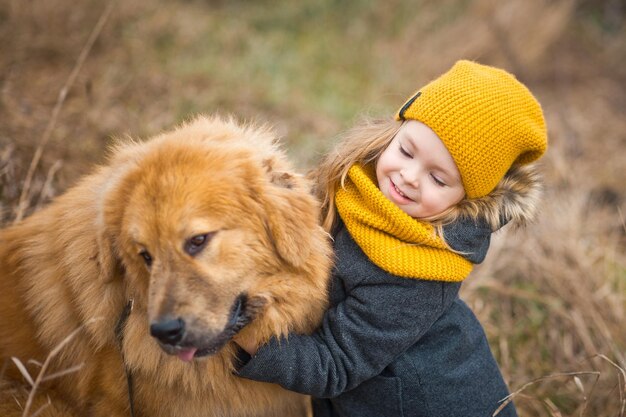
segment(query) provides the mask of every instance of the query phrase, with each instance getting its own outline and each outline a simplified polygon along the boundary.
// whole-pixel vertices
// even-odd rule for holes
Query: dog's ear
[[[97,250],[97,261],[100,272],[100,279],[105,283],[109,283],[115,280],[122,268],[121,264],[115,255],[113,247],[113,242],[109,234],[103,226],[98,231],[96,236]]]
[[[274,171],[272,161],[264,161],[270,183],[268,188],[264,193],[267,224],[268,232],[279,256],[288,263],[296,267],[302,267],[311,253],[312,245],[312,233],[318,226],[318,218],[319,214],[318,203],[309,191],[308,181],[300,175],[282,171]]]
[[[104,283],[109,283],[123,276],[124,268],[117,251],[117,239],[120,235],[122,219],[127,203],[127,199],[131,191],[130,186],[131,182],[126,178],[125,172],[127,171],[125,164],[114,172],[103,185],[100,193],[101,199],[98,203],[98,212],[96,220],[96,232],[97,260],[100,270],[100,278]]]

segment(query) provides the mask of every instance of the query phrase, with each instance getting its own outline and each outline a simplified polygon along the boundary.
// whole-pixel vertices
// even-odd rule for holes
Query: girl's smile
[[[390,194],[390,198],[394,203],[399,204],[407,204],[414,201],[402,192],[390,178],[390,181],[391,185],[389,188],[391,192]]]

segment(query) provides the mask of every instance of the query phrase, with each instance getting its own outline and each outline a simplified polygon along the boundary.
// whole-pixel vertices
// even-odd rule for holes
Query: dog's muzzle
[[[182,360],[186,362],[199,357],[215,354],[225,345],[244,327],[251,322],[264,303],[256,302],[251,303],[245,293],[238,296],[231,307],[228,321],[223,330],[216,334],[203,334],[201,329],[194,329],[185,322],[184,318],[171,319],[171,317],[166,317],[150,324],[150,334],[157,339],[161,348],[168,354],[177,356]]]

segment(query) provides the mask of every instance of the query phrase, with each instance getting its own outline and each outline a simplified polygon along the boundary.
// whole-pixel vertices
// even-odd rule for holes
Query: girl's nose
[[[403,170],[402,169],[401,174],[405,182],[406,183],[411,186],[415,188],[419,188],[419,170],[416,168],[407,168]]]

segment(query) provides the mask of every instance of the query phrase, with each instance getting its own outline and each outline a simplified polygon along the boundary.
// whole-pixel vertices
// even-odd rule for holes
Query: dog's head
[[[313,325],[323,309],[329,263],[329,242],[318,224],[318,204],[310,194],[310,186],[304,178],[293,173],[269,132],[219,119],[200,119],[145,142],[120,146],[114,153],[113,164],[123,171],[104,198],[101,245],[103,269],[107,267],[106,257],[121,262],[129,295],[134,297],[139,310],[146,315],[146,328],[166,353],[178,355],[184,361],[216,353],[247,324],[256,338],[265,339],[270,335]]]

